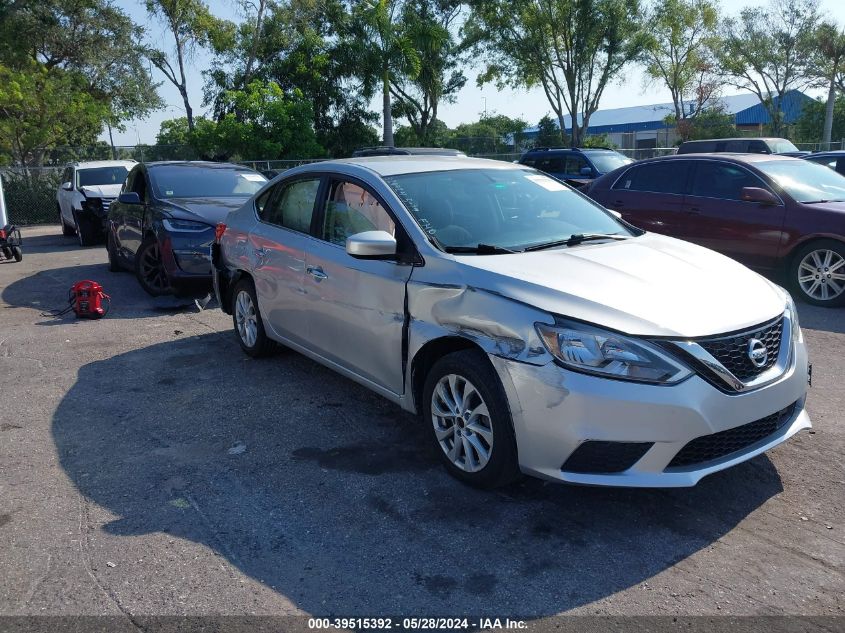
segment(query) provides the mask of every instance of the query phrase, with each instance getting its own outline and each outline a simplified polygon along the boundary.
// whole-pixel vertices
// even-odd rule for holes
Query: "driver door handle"
[[[317,266],[308,266],[305,271],[314,278],[318,282],[328,278],[328,275],[325,274],[321,267]]]

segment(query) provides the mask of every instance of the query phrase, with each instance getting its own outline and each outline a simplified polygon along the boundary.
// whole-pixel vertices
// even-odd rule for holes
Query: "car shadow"
[[[833,308],[827,308],[815,306],[804,303],[796,303],[800,323],[802,328],[820,331],[824,331],[841,334],[845,333],[845,307]]]
[[[194,312],[198,310],[193,300],[207,295],[208,289],[193,289],[178,296],[151,297],[143,291],[133,274],[126,272],[113,273],[109,271],[107,264],[87,264],[74,266],[42,270],[13,282],[0,291],[0,299],[11,307],[25,307],[39,309],[46,313],[63,309],[68,305],[68,293],[72,285],[81,280],[94,280],[102,285],[106,294],[110,296],[109,319],[135,319],[159,315],[163,312]],[[46,316],[38,325],[57,325],[75,318],[73,312],[57,317]]]
[[[117,518],[103,526],[104,538],[131,537],[159,532],[205,545],[247,575],[266,584],[309,614],[328,615],[513,613],[532,618],[561,612],[608,596],[642,582],[712,544],[783,488],[779,475],[765,455],[706,479],[693,489],[663,490],[611,489],[566,486],[527,479],[500,491],[484,492],[461,485],[442,470],[424,424],[387,401],[302,356],[288,351],[258,362],[242,355],[232,333],[214,333],[158,344],[85,365],[55,412],[52,432],[63,469],[82,494]]]
[[[98,248],[103,249],[105,243],[81,247],[76,236],[66,236],[62,235],[60,226],[55,225],[55,233],[43,233],[49,227],[21,227],[23,253],[40,254],[78,250],[94,249]],[[34,229],[38,230],[38,234],[33,234]]]

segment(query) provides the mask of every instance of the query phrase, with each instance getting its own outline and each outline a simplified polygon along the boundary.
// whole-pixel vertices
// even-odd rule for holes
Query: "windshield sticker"
[[[241,174],[240,176],[249,181],[256,182],[264,182],[266,179],[262,176],[258,174]]]
[[[549,191],[565,191],[566,187],[562,184],[546,176],[540,175],[526,175],[525,178],[534,182]]]
[[[170,196],[174,195],[174,191],[172,190],[166,190],[165,193],[165,195]]]

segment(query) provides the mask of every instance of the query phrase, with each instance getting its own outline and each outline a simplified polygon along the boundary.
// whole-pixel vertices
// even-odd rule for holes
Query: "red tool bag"
[[[110,306],[110,297],[104,293],[103,288],[98,282],[89,280],[83,280],[73,285],[69,293],[69,301],[70,307],[78,318],[99,319],[106,315]]]

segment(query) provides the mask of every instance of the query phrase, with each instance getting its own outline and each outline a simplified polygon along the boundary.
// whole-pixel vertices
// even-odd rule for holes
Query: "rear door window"
[[[681,161],[671,160],[639,165],[629,170],[614,184],[613,189],[622,190],[681,195],[685,193],[686,186],[690,169],[690,162],[685,160]]]
[[[272,196],[266,200],[258,213],[262,221],[306,234],[310,233],[311,223],[320,183],[320,178],[307,179],[279,185],[281,189],[276,196]]]
[[[696,164],[691,190],[691,196],[741,201],[741,192],[744,187],[764,187],[764,183],[749,171],[737,165],[730,163],[722,163],[714,161],[701,161]]]

